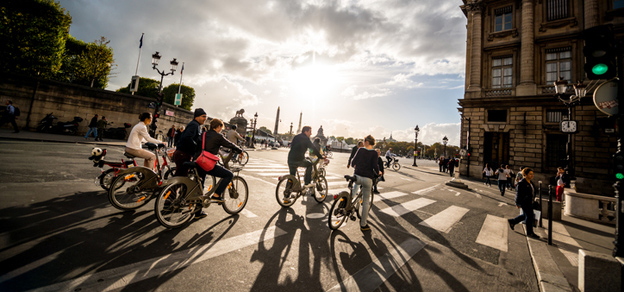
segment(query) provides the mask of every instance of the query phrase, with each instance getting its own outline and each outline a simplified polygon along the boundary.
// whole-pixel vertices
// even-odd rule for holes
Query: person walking
[[[84,137],[86,141],[92,132],[95,139],[96,138],[97,140],[97,128],[98,116],[96,113],[93,118],[92,118],[88,127],[89,127],[89,129]]]
[[[108,123],[105,116],[101,116],[103,117],[97,122],[97,136],[95,140],[98,141],[103,141],[103,134]]]
[[[347,168],[349,168],[351,164],[351,162],[356,153],[358,149],[364,146],[364,144],[362,140],[358,141],[357,145],[352,148],[351,153],[348,160]]]
[[[141,144],[143,140],[156,144],[160,147],[165,146],[160,141],[151,137],[147,129],[147,125],[151,124],[152,118],[152,114],[146,112],[139,115],[140,122],[135,125],[132,129],[128,137],[126,145],[125,152],[140,158],[144,158],[144,166],[150,169],[154,170],[155,162],[157,158],[153,152],[142,149]]]
[[[177,146],[180,139],[181,135],[185,129],[185,127],[183,126],[181,126],[177,128],[174,138],[174,147],[178,147]]]
[[[377,184],[381,181],[385,181],[384,174],[384,163],[382,158],[381,157],[381,150],[378,148],[376,148],[376,151],[378,155],[378,164],[381,175],[377,176],[375,180],[374,181],[374,186],[373,193],[375,194],[379,194],[380,192],[378,191]]]
[[[442,156],[441,155],[438,159],[439,168],[439,172],[443,172],[443,166],[444,160]]]
[[[373,179],[377,176],[382,174],[378,166],[378,159],[379,157],[377,153],[373,148],[376,140],[369,134],[364,140],[364,147],[359,149],[358,150],[351,163],[355,170],[355,174],[356,181],[351,191],[352,197],[356,197],[360,187],[362,188],[362,198],[360,227],[362,231],[370,231],[370,227],[367,223],[368,211],[370,208],[370,201]]]
[[[556,185],[557,185],[556,190],[556,197],[557,201],[562,201],[563,196],[565,187],[566,187],[567,181],[567,176],[565,172],[564,168],[560,167],[557,168],[558,171],[555,177]]]
[[[483,173],[485,177],[485,181],[484,185],[489,185],[491,188],[491,183],[490,179],[494,174],[494,172],[490,166],[486,163],[484,169],[483,168]]]
[[[454,158],[450,158],[448,163],[448,167],[450,175],[450,177],[453,177],[455,166],[456,162]]]
[[[511,190],[515,189],[514,182],[513,184],[514,175],[515,175],[510,165],[506,165],[506,169],[505,170],[507,174],[507,187]]]
[[[174,139],[176,134],[176,130],[175,125],[171,125],[173,126],[168,130],[167,135],[167,139],[168,145],[166,146],[171,147],[172,147],[174,143]]]
[[[524,178],[519,182],[516,188],[515,205],[516,203],[517,208],[521,208],[523,213],[512,219],[508,219],[508,223],[511,229],[514,230],[514,226],[522,221],[525,221],[527,237],[535,239],[540,239],[540,237],[534,233],[533,228],[534,220],[533,203],[535,192],[535,188],[531,182],[534,176],[533,170],[529,168],[524,168],[522,172]]]
[[[499,176],[498,177],[498,186],[501,193],[501,196],[504,196],[507,183],[507,177],[508,175],[505,170],[505,166],[504,164],[500,164],[502,165],[496,170],[495,175]]]
[[[14,129],[14,133],[19,133],[19,129],[16,123],[16,111],[12,101],[7,99],[6,103],[6,107],[1,120],[0,121],[0,126],[4,125],[6,123],[11,123]]]

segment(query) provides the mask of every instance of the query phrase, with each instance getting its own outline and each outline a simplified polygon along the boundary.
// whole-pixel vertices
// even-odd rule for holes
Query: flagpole
[[[140,40],[139,53],[138,57],[137,62],[135,73],[135,75],[138,75],[138,69],[140,61],[141,54],[142,50],[142,45],[144,33],[143,32]],[[134,92],[132,92],[132,95],[134,95]]]
[[[178,93],[179,95],[181,92],[181,86],[183,74],[184,66],[184,61],[180,72],[180,79]],[[178,106],[179,108],[179,105]]]

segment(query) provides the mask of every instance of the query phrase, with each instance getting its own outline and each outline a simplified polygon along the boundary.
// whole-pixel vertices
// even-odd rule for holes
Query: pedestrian
[[[176,133],[174,137],[174,147],[177,147],[179,140],[181,136],[181,135],[185,129],[185,127],[183,126],[181,126],[177,128]]]
[[[491,188],[491,183],[490,178],[493,176],[494,172],[490,166],[486,163],[484,169],[483,168],[483,173],[485,178],[485,182],[484,185],[489,185]]]
[[[522,209],[522,214],[512,219],[508,219],[508,223],[511,229],[514,230],[514,226],[524,220],[526,228],[527,237],[535,239],[540,239],[540,237],[533,232],[534,217],[533,204],[535,192],[535,188],[531,182],[534,176],[532,169],[526,168],[522,170],[523,179],[518,184],[515,199],[515,203],[517,207]]]
[[[165,145],[160,141],[151,137],[147,129],[147,125],[151,124],[152,118],[152,114],[146,112],[139,115],[140,122],[135,125],[132,129],[128,137],[125,152],[140,158],[144,158],[144,166],[150,169],[154,170],[155,162],[157,158],[153,152],[142,149],[141,143],[144,139],[149,142],[157,144],[160,148]]]
[[[98,116],[96,113],[93,118],[92,118],[88,127],[89,127],[89,129],[84,137],[85,141],[89,137],[92,132],[93,134],[93,135],[97,140],[97,128]]]
[[[560,167],[557,168],[558,171],[555,177],[556,185],[557,185],[556,190],[556,197],[557,201],[562,201],[563,196],[564,192],[564,188],[566,187],[567,181],[567,176],[565,172],[564,168]]]
[[[172,147],[174,143],[174,139],[176,134],[176,130],[175,125],[172,125],[170,129],[168,130],[167,135],[167,139],[168,147]]]
[[[514,177],[515,173],[514,175],[512,168],[509,166],[511,165],[506,165],[506,169],[505,170],[507,173],[507,187],[511,190],[513,190],[515,187],[513,181]]]
[[[364,142],[361,140],[357,142],[356,146],[353,147],[351,151],[351,153],[348,160],[347,168],[349,168],[351,164],[351,162],[356,153],[358,149],[364,146]]]
[[[362,203],[361,208],[362,208],[360,224],[361,231],[370,231],[370,228],[367,223],[368,211],[370,208],[370,200],[373,181],[376,175],[381,175],[378,165],[378,154],[373,148],[376,140],[369,134],[364,140],[364,146],[357,151],[351,163],[355,170],[356,181],[351,191],[352,193],[352,197],[355,197],[358,192],[360,187],[362,188]]]
[[[11,123],[14,129],[14,133],[19,133],[19,129],[16,123],[16,117],[17,115],[15,107],[14,108],[13,103],[11,100],[7,100],[6,103],[6,107],[1,120],[0,121],[0,126],[4,125],[6,123]]]
[[[450,159],[448,158],[444,158],[443,165],[443,172],[446,172],[444,173],[448,172],[448,163]]]
[[[103,141],[103,134],[108,123],[105,116],[101,116],[103,117],[97,122],[97,136],[95,140],[98,141]]]
[[[448,163],[448,167],[450,175],[450,177],[453,177],[455,166],[455,160],[454,158],[450,158]]]
[[[374,181],[374,188],[373,193],[375,194],[379,194],[380,192],[378,191],[377,184],[381,181],[385,181],[384,174],[384,163],[382,158],[381,157],[381,150],[378,148],[376,148],[376,149],[378,156],[378,161],[379,169],[381,173],[381,175],[377,176],[375,180]]]
[[[498,186],[501,193],[501,196],[504,196],[507,183],[507,177],[508,175],[506,171],[505,170],[505,166],[504,164],[500,164],[502,165],[496,170],[495,175],[499,176],[498,177]]]
[[[443,172],[443,160],[444,160],[442,156],[441,155],[438,159],[439,168],[439,172]]]
[[[515,180],[516,188],[519,181],[523,179],[522,171],[522,167],[519,167],[518,171],[516,175]]]

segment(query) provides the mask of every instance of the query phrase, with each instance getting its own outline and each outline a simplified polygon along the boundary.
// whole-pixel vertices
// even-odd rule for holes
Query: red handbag
[[[202,150],[201,155],[195,160],[196,164],[200,166],[203,170],[207,171],[211,171],[215,166],[219,158],[213,154],[209,152],[204,150],[205,142],[205,135],[206,133],[204,132],[202,140]]]

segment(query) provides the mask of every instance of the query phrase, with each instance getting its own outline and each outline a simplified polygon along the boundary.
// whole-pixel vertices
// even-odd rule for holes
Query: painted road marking
[[[375,291],[379,286],[385,282],[400,269],[417,253],[426,245],[421,241],[414,238],[409,238],[398,246],[398,248],[389,253],[385,254],[351,276],[328,290],[329,291]]]
[[[455,194],[455,196],[459,196],[460,194],[460,192],[454,190],[448,189],[447,188],[448,191],[456,193]]]
[[[396,217],[401,216],[407,213],[410,213],[416,210],[436,202],[436,201],[430,199],[424,198],[420,198],[415,200],[409,201],[405,203],[386,208],[380,211],[385,213]]]
[[[488,214],[486,217],[481,229],[475,242],[490,247],[506,252],[508,251],[508,227],[507,229],[508,221],[504,218],[495,216]]]
[[[75,289],[86,290],[100,291],[117,290],[138,282],[170,272],[198,263],[208,260],[212,258],[250,246],[256,245],[260,241],[266,241],[287,234],[287,232],[273,225],[265,230],[259,230],[217,241],[210,244],[201,245],[191,249],[187,249],[175,252],[160,258],[155,258],[142,261],[128,265],[99,272],[89,274],[70,280],[39,288],[31,291],[79,291]]]
[[[241,214],[246,217],[251,218],[259,217],[257,215],[246,209],[244,209],[240,211],[240,215]]]
[[[333,182],[328,182],[328,186],[335,186],[346,185],[344,186],[348,185],[348,182],[344,181],[331,181]]]
[[[456,206],[451,206],[446,209],[423,221],[419,224],[442,232],[447,233],[451,230],[453,225],[460,221],[463,216],[470,210],[468,209]]]
[[[379,199],[386,199],[386,200],[399,197],[406,196],[407,194],[402,192],[394,191],[393,192],[389,192],[377,195],[382,198]]]
[[[435,184],[437,185],[427,188],[412,192],[413,194],[417,194],[421,195],[425,193],[427,193],[431,191],[435,190],[435,188],[439,186],[439,184]]]

